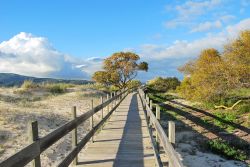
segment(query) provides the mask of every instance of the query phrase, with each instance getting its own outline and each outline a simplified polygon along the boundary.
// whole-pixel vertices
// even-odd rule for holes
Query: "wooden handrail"
[[[100,111],[114,101],[118,99],[119,101],[99,123],[94,127],[90,131],[78,144],[63,161],[64,162],[61,162],[59,166],[67,166],[72,162],[74,158],[89,140],[95,133],[103,124],[117,107],[119,106],[120,102],[124,99],[127,94],[127,89],[119,94],[107,100],[103,103],[90,110],[78,117],[68,122],[47,135],[39,139],[21,150],[12,156],[0,163],[0,167],[19,167],[24,166],[30,162],[38,156],[44,151],[56,142],[74,129],[78,127],[77,126],[81,124],[93,115],[99,111]]]
[[[146,113],[147,113],[147,117],[149,117],[150,121],[155,128],[158,136],[159,136],[160,142],[161,143],[163,147],[165,152],[169,158],[169,163],[171,167],[183,167],[183,165],[177,154],[169,140],[164,130],[155,116],[152,110],[148,104],[149,104],[149,97],[148,99],[142,89],[139,89],[138,91],[144,107],[145,107]]]

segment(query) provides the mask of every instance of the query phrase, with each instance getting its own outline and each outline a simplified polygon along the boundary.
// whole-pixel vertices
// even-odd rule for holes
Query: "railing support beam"
[[[34,122],[31,122],[29,130],[29,139],[31,143],[35,142],[35,141],[39,140],[38,124],[38,122],[36,121],[32,121]],[[32,162],[32,167],[41,167],[41,163],[40,156],[39,154]]]
[[[77,145],[77,126],[76,128],[72,130],[72,148],[76,147]],[[73,120],[77,118],[76,107],[77,106],[73,106],[72,109],[72,118]],[[77,165],[78,161],[78,155],[76,155],[75,159],[73,161],[73,165]]]
[[[156,129],[156,137],[157,149],[159,153],[160,151],[160,142],[159,135]],[[160,106],[158,105],[156,105],[156,118],[160,123]]]

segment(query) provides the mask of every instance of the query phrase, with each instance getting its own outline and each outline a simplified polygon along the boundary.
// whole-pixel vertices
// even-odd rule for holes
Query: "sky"
[[[157,76],[183,78],[182,74],[178,72],[177,68],[188,61],[196,58],[203,49],[214,47],[223,53],[223,46],[237,37],[240,31],[250,29],[250,0],[207,0],[203,1],[199,0],[177,0],[173,1],[167,0],[83,0],[45,0],[41,1],[35,0],[0,0],[0,72],[4,72],[15,73],[29,76],[63,78],[70,79],[90,79],[93,72],[102,69],[102,60],[116,52],[125,51],[131,51],[136,53],[141,57],[141,61],[147,61],[149,64],[149,72],[139,72],[138,79],[145,81],[151,79]]]

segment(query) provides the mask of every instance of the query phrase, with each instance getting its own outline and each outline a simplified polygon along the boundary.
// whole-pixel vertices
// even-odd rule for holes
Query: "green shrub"
[[[161,92],[165,92],[171,90],[175,90],[177,86],[181,85],[180,84],[180,81],[175,77],[169,77],[165,78],[159,77],[157,77],[153,79],[148,82],[147,85],[151,88],[157,91]]]
[[[248,113],[250,112],[250,103],[246,103],[239,105],[237,108],[237,112],[241,114]]]
[[[69,89],[70,85],[62,83],[58,83],[56,84],[46,84],[45,87],[48,91],[54,94],[56,94],[65,93],[68,87]]]
[[[239,150],[234,147],[230,146],[227,142],[221,139],[213,139],[215,140],[208,141],[208,146],[211,151],[219,154],[224,156],[229,159],[241,160],[242,161],[247,159],[247,155],[243,151]]]
[[[215,115],[223,120],[228,122],[237,123],[237,113],[235,112],[229,112],[217,111],[213,113]],[[217,119],[214,119],[214,123],[217,127],[218,126],[222,128],[226,128],[229,131],[231,131],[235,129],[234,127]]]
[[[21,86],[21,88],[26,89],[30,89],[39,88],[39,85],[34,83],[33,81],[29,80],[25,80]]]
[[[82,90],[93,89],[103,91],[109,92],[110,90],[111,89],[103,84],[97,83],[93,83],[95,84],[89,84],[83,85],[81,86]]]

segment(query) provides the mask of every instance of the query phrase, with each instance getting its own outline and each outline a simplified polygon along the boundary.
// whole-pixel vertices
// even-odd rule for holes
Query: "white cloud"
[[[195,23],[190,22],[192,21],[196,18],[207,13],[209,11],[210,11],[219,6],[222,4],[221,0],[209,0],[205,1],[187,1],[184,3],[180,5],[177,5],[171,8],[174,8],[174,11],[172,12],[176,12],[177,15],[175,19],[170,20],[164,23],[164,26],[167,28],[175,28],[175,27],[184,25],[185,26],[189,26],[195,24]],[[171,6],[167,6],[167,10],[170,10]]]
[[[181,5],[176,6],[176,9],[181,17],[187,18],[193,16],[195,16],[203,14],[208,10],[213,8],[219,5],[220,5],[221,1],[219,0],[208,0],[206,1],[199,1],[201,2],[193,1],[188,1]]]
[[[224,44],[226,44],[229,40],[234,38],[238,36],[239,32],[248,29],[250,29],[250,18],[243,20],[238,23],[234,25],[228,26],[225,29],[218,33],[209,34],[206,36],[202,38],[192,41],[177,40],[172,44],[168,46],[164,45],[158,45],[150,44],[142,45],[138,50],[139,53],[146,59],[156,59],[160,60],[170,58],[189,58],[198,56],[201,50],[208,48],[215,48],[219,50],[222,50]]]
[[[218,21],[211,22],[207,21],[208,22],[201,23],[197,26],[190,31],[192,32],[200,32],[207,31],[213,29],[217,29],[222,27],[222,24],[220,20],[216,20]]]
[[[181,78],[182,75],[176,69],[181,65],[182,65],[189,60],[196,58],[200,54],[201,50],[208,48],[215,48],[222,52],[223,46],[231,40],[235,38],[239,35],[239,32],[245,30],[250,29],[250,18],[247,19],[243,20],[236,24],[229,26],[225,27],[221,32],[217,33],[211,33],[206,36],[202,38],[198,39],[192,41],[178,40],[169,45],[165,45],[147,44],[143,45],[136,49],[136,52],[141,56],[143,60],[149,62],[149,70],[147,74],[139,75],[143,81],[150,79],[156,76],[172,76],[173,74]]]
[[[84,64],[94,71],[92,64],[96,66],[91,59],[85,61],[83,60],[76,60],[76,58],[70,56],[60,52],[53,48],[53,47],[46,38],[42,37],[36,37],[29,33],[21,32],[7,41],[0,43],[0,72],[4,72],[15,73],[32,76],[46,77],[67,78],[76,79],[84,78],[88,78],[91,71],[84,71],[84,67],[79,68],[75,65]]]
[[[222,15],[220,18],[221,21],[225,23],[227,23],[236,18],[235,17],[235,16],[227,14],[226,15]]]

